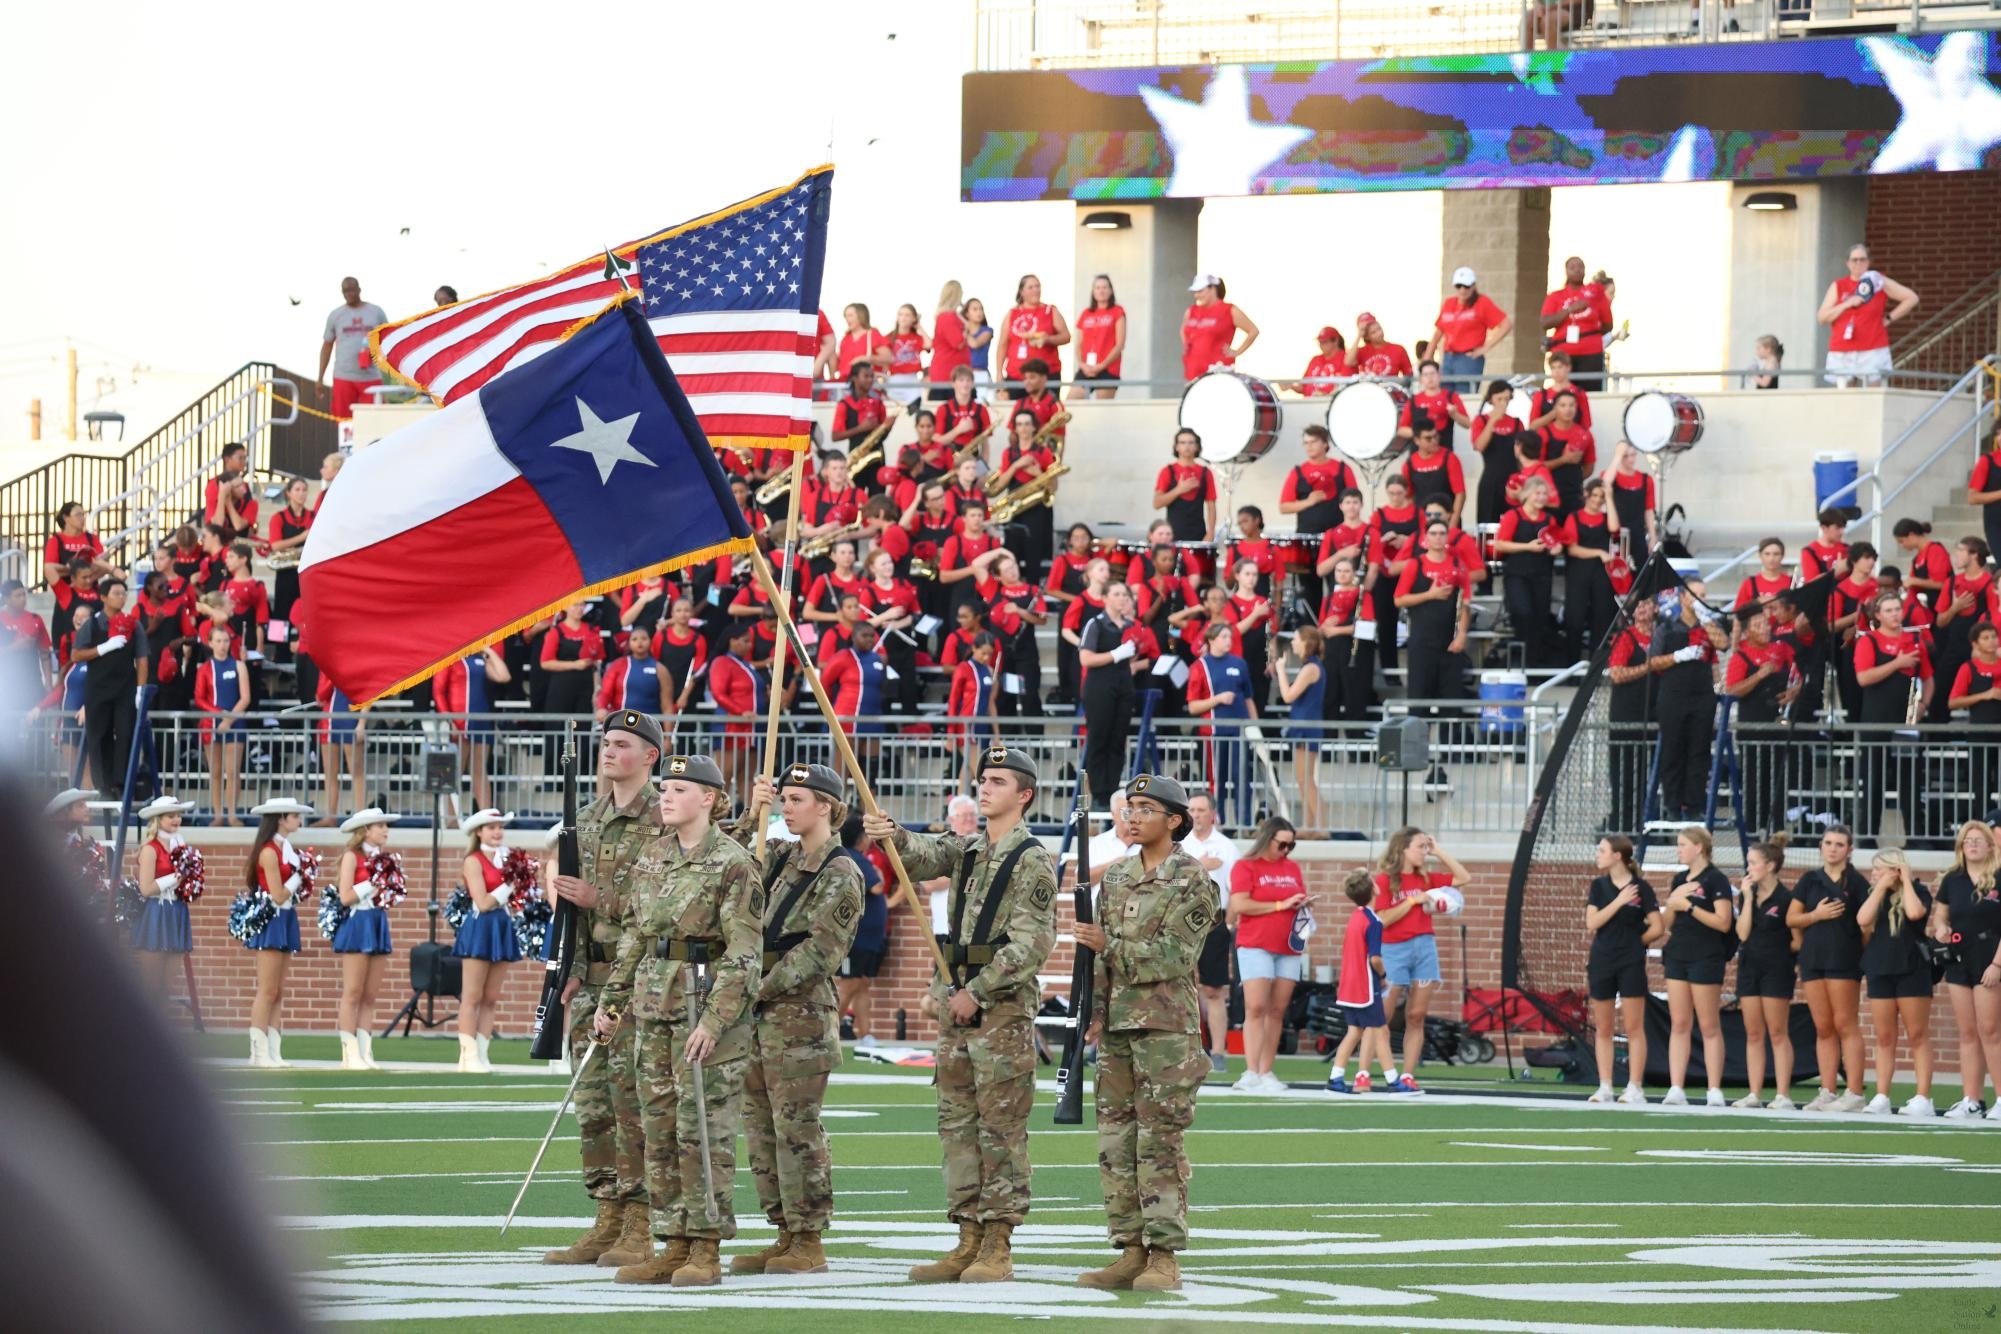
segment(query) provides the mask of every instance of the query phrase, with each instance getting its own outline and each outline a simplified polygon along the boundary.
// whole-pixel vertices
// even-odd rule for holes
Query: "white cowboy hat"
[[[339,828],[341,833],[354,833],[365,829],[374,824],[391,824],[396,817],[377,807],[370,807],[359,810],[342,822]]]
[[[44,808],[44,814],[52,815],[78,802],[86,801],[96,795],[95,791],[74,787],[63,790],[51,798]]]
[[[485,808],[461,819],[461,830],[469,833],[491,824],[508,824],[515,818],[513,813],[502,813],[494,808]]]
[[[280,797],[265,802],[252,808],[250,814],[260,817],[290,815],[310,816],[314,813],[313,808],[306,804],[291,798]]]
[[[180,801],[167,794],[162,794],[136,812],[140,820],[150,820],[169,814],[184,814],[194,809],[194,803]]]

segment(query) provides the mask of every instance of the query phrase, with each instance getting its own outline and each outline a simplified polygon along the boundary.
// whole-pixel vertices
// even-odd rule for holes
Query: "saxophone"
[[[1071,415],[1067,410],[1056,413],[1045,426],[1040,429],[1033,438],[1031,444],[1037,446],[1056,444],[1056,462],[1061,465],[1063,443],[1055,440],[1055,433],[1070,421]],[[989,496],[999,496],[1008,486],[997,471],[985,480],[984,485]]]

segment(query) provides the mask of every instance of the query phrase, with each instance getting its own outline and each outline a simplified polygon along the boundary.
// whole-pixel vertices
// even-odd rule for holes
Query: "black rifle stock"
[[[1056,1124],[1073,1125],[1082,1123],[1083,1068],[1086,1032],[1091,1017],[1095,953],[1078,941],[1074,949],[1072,988],[1070,995],[1071,1023],[1065,1039],[1061,1064],[1057,1074],[1058,1090],[1054,1118]],[[1090,848],[1089,786],[1080,771],[1077,806],[1073,814],[1074,839],[1077,850],[1074,895],[1076,922],[1086,924],[1092,922]]]
[[[564,1014],[563,990],[574,962],[580,918],[575,903],[559,896],[553,910],[546,950],[547,959],[541,995],[538,1002],[530,1052],[531,1060],[554,1060],[563,1054],[567,1031]],[[558,836],[557,875],[578,877],[581,871],[578,829],[578,762],[574,723],[567,726],[563,756],[564,790],[563,826]]]

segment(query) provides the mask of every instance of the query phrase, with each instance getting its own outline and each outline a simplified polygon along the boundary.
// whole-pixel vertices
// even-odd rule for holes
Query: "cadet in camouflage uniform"
[[[578,814],[581,877],[554,877],[555,892],[579,907],[579,944],[566,992],[570,1062],[580,1063],[589,1042],[600,990],[610,978],[628,907],[631,871],[641,849],[661,835],[657,790],[650,777],[663,749],[660,728],[650,715],[630,710],[611,714],[601,727],[599,771],[610,788]],[[595,1225],[571,1246],[545,1254],[544,1263],[620,1265],[639,1263],[652,1253],[644,1180],[643,1141],[633,1063],[635,1042],[627,1028],[586,1068],[575,1093],[584,1183],[598,1207]]]
[[[1186,791],[1172,778],[1140,775],[1127,785],[1127,811],[1140,851],[1111,864],[1102,880],[1095,923],[1076,925],[1076,941],[1097,952],[1089,1037],[1100,1042],[1095,1091],[1099,1160],[1111,1243],[1123,1253],[1110,1267],[1080,1275],[1080,1286],[1162,1291],[1181,1287],[1177,1253],[1187,1247],[1186,1186],[1191,1171],[1182,1140],[1193,1118],[1196,1094],[1211,1068],[1199,1034],[1198,960],[1217,911],[1214,885],[1199,862],[1176,847],[1191,826]]]
[[[1027,755],[1002,744],[983,753],[977,803],[987,825],[981,835],[914,835],[880,814],[866,817],[865,828],[873,838],[893,841],[914,880],[951,876],[950,943],[944,952],[954,977],[934,979],[931,993],[940,1013],[936,1081],[948,1216],[960,1226],[959,1244],[940,1261],[910,1270],[918,1281],[998,1282],[1012,1277],[1011,1234],[1028,1212],[1031,1191],[1026,1122],[1033,1103],[1036,1061],[1032,1026],[1040,995],[1035,976],[1054,946],[1056,878],[1053,858],[1022,823],[1038,782]]]
[[[735,1273],[814,1273],[827,1269],[821,1240],[833,1213],[830,1152],[821,1114],[829,1075],[841,1061],[834,977],[852,945],[864,905],[865,884],[859,867],[844,851],[835,832],[846,819],[843,779],[826,765],[794,763],[786,768],[776,791],[760,777],[742,830],[748,842],[774,800],[795,842],[767,842],[763,857],[763,974],[756,997],[754,1042],[747,1081],[746,1139],[761,1207],[779,1232],[776,1241],[759,1252],[732,1258]]]
[[[636,1064],[653,1235],[668,1243],[660,1254],[617,1270],[618,1282],[705,1286],[720,1281],[718,1242],[735,1237],[734,1178],[742,1092],[751,1036],[750,1006],[759,978],[763,890],[751,857],[711,821],[716,810],[727,806],[724,776],[712,757],[676,754],[668,758],[658,807],[667,834],[643,849],[632,872],[632,908],[611,977],[601,992],[594,1031],[609,1041],[627,1007],[636,1030]],[[700,1119],[705,1109],[715,1209],[711,1222],[703,1167]],[[707,970],[708,992],[697,1019],[690,1012],[698,970]],[[702,1101],[696,1097],[694,1061],[701,1062]]]

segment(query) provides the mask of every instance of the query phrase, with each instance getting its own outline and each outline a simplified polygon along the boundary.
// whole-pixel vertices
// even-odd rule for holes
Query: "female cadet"
[[[472,901],[472,909],[459,926],[453,952],[464,970],[458,1033],[460,1072],[491,1073],[488,1050],[508,965],[522,958],[510,900],[514,891],[503,872],[512,850],[505,843],[506,826],[513,817],[490,807],[465,818],[460,824],[470,841],[461,867],[462,883]]]
[[[751,1056],[745,1084],[745,1137],[761,1207],[779,1235],[765,1250],[732,1259],[731,1273],[817,1273],[827,1269],[821,1238],[834,1212],[829,1147],[821,1116],[829,1075],[841,1060],[835,978],[855,939],[866,891],[857,861],[843,853],[837,832],[847,816],[842,776],[822,764],[793,763],[784,770],[777,788],[760,776],[740,834],[759,828],[774,801],[794,842],[768,842],[763,851],[763,969],[756,991]]]
[[[392,816],[378,808],[368,806],[343,821],[339,830],[349,838],[338,865],[336,884],[339,901],[348,912],[332,938],[332,951],[342,957],[342,993],[337,1014],[343,1069],[376,1069],[371,1050],[372,1034],[369,1023],[391,950],[391,939],[385,907],[376,902],[380,886],[371,877],[372,862],[385,848]]]
[[[1820,841],[1822,866],[1806,873],[1794,884],[1787,925],[1803,932],[1800,954],[1800,980],[1813,1019],[1822,1090],[1803,1110],[1859,1111],[1863,1106],[1863,1043],[1859,1025],[1862,937],[1855,915],[1869,893],[1868,881],[1852,866],[1853,836],[1847,828],[1836,824],[1826,829]],[[1848,1092],[1837,1095],[1837,1080],[1842,1069],[1847,1070]]]
[[[1795,1059],[1790,1034],[1791,1001],[1795,979],[1795,932],[1787,923],[1792,894],[1779,879],[1786,845],[1782,837],[1752,846],[1746,857],[1747,870],[1733,928],[1740,942],[1736,989],[1745,1031],[1749,1092],[1732,1106],[1742,1109],[1794,1110],[1789,1093]],[[1768,1105],[1762,1097],[1768,1047],[1776,1093]]]
[[[1587,1101],[1605,1105],[1615,1102],[1612,1083],[1615,1065],[1613,1023],[1616,1010],[1627,1038],[1629,1081],[1615,1101],[1640,1106],[1646,1101],[1642,1087],[1646,1065],[1645,1006],[1649,996],[1646,975],[1646,950],[1665,933],[1658,901],[1650,884],[1641,877],[1630,838],[1610,833],[1597,843],[1596,864],[1601,873],[1588,888],[1585,924],[1591,940],[1587,974],[1600,1086]]]
[[[593,1022],[598,1040],[612,1041],[628,1003],[635,1028],[646,1183],[653,1232],[667,1247],[616,1270],[616,1282],[708,1287],[721,1281],[718,1242],[735,1236],[736,1145],[759,966],[759,890],[753,859],[716,824],[729,801],[722,768],[708,755],[679,754],[666,757],[658,810],[667,833],[641,851],[629,879],[639,895]],[[705,1175],[698,1118],[706,1109],[710,1157]]]
[[[1200,1039],[1196,965],[1217,910],[1216,891],[1204,867],[1176,845],[1192,828],[1186,791],[1174,779],[1142,774],[1128,785],[1127,811],[1140,851],[1109,866],[1101,884],[1097,922],[1075,925],[1077,943],[1096,951],[1093,1005],[1085,1042],[1100,1044],[1094,1097],[1098,1122],[1098,1153],[1111,1245],[1122,1253],[1111,1266],[1079,1275],[1079,1286],[1157,1291],[1180,1289],[1178,1252],[1187,1246],[1187,1183],[1190,1173],[1182,1136],[1192,1122],[1197,1092],[1211,1066]]]
[[[152,994],[165,995],[170,958],[192,952],[192,938],[188,905],[178,894],[185,873],[177,863],[177,854],[187,843],[179,833],[184,815],[194,806],[163,793],[137,812],[146,825],[146,839],[136,858],[137,878],[146,904],[132,927],[131,945],[141,955],[141,971]]]
[[[1732,888],[1724,874],[1711,863],[1713,841],[1706,827],[1691,824],[1677,834],[1677,853],[1681,868],[1674,875],[1663,911],[1669,934],[1662,952],[1670,1009],[1670,1087],[1662,1105],[1687,1106],[1684,1084],[1692,1050],[1692,1031],[1700,1028],[1708,1086],[1707,1105],[1724,1107],[1722,1088],[1726,1052],[1720,1020],[1721,994],[1724,971],[1730,955],[1730,933],[1734,924]]]
[[[291,956],[302,948],[296,903],[301,894],[310,892],[311,886],[301,855],[289,840],[313,809],[290,798],[277,798],[252,809],[260,822],[249,853],[249,888],[266,894],[278,910],[270,922],[244,944],[256,954],[257,981],[250,1026],[250,1065],[282,1068],[280,1015],[283,1006],[285,981]]]
[[[1933,899],[1929,890],[1915,878],[1902,849],[1879,850],[1872,863],[1869,894],[1857,911],[1855,920],[1866,937],[1862,960],[1870,1004],[1875,1050],[1876,1094],[1864,1110],[1883,1115],[1894,1110],[1889,1094],[1895,1077],[1899,1027],[1911,1047],[1917,1091],[1900,1109],[1904,1115],[1923,1118],[1935,1115],[1932,1091],[1934,1056],[1929,1031],[1934,983],[1930,960],[1920,948]]]

